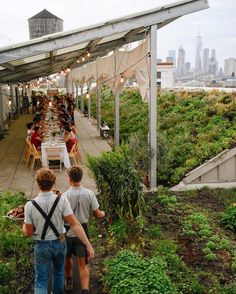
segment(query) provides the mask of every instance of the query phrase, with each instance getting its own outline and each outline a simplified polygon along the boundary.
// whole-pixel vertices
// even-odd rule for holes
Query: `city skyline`
[[[25,41],[29,39],[28,24],[28,19],[45,8],[51,12],[64,20],[64,29],[65,31],[101,22],[157,7],[170,3],[179,2],[171,0],[116,0],[95,0],[91,2],[84,0],[68,0],[65,5],[65,0],[42,0],[31,5],[31,1],[27,0],[18,1],[14,0],[10,0],[6,3],[2,3],[0,14],[0,47],[7,46],[16,43]],[[203,48],[215,48],[220,65],[220,67],[224,67],[224,60],[228,58],[236,56],[236,38],[234,29],[236,25],[236,21],[234,15],[235,0],[220,1],[222,0],[209,0],[210,8],[206,10],[195,13],[182,17],[157,31],[157,39],[158,45],[157,52],[158,58],[165,59],[168,55],[168,50],[175,49],[177,51],[181,44],[186,51],[186,61],[190,61],[193,66],[195,57],[195,39],[199,31],[203,39]],[[14,9],[9,9],[9,7],[14,7]]]

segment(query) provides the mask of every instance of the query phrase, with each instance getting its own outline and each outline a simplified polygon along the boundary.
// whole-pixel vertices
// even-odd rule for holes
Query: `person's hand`
[[[87,249],[87,254],[88,260],[90,260],[94,258],[94,254],[95,254],[94,250],[91,245],[89,245],[85,248]]]
[[[105,212],[103,211],[99,212],[101,213],[101,218],[104,218],[105,216]]]

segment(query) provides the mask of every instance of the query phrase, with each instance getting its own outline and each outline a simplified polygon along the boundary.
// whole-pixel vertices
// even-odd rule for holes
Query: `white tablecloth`
[[[45,166],[43,167],[48,166],[48,161],[47,157],[46,148],[55,148],[59,147],[61,148],[61,152],[60,156],[61,160],[64,164],[65,167],[68,168],[71,166],[69,157],[67,149],[65,143],[56,143],[55,145],[51,144],[47,143],[49,142],[45,142],[41,144],[42,158],[42,165]]]

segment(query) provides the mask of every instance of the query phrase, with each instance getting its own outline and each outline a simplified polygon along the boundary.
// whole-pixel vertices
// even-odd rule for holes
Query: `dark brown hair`
[[[42,169],[39,169],[36,175],[36,180],[41,191],[50,191],[54,185],[56,180],[56,177],[53,171],[49,169],[45,168],[40,168]]]
[[[70,168],[69,168],[67,172],[68,176],[69,176],[70,180],[76,183],[76,182],[80,182],[82,178],[83,174],[83,170],[78,166],[74,166]]]

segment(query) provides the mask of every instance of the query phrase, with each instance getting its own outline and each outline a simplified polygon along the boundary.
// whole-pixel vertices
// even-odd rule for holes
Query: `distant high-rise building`
[[[169,50],[168,55],[168,57],[172,57],[173,61],[173,63],[176,63],[176,50]]]
[[[63,20],[54,15],[45,9],[40,12],[34,16],[28,19],[30,40],[31,39],[37,38],[39,37],[50,34],[63,31]]]
[[[202,51],[202,38],[199,34],[196,38],[196,47],[195,64],[195,73],[200,73],[201,71],[201,67]]]
[[[232,57],[227,59],[226,58],[224,65],[224,72],[225,76],[230,77],[236,76],[236,59]]]
[[[214,49],[212,49],[211,53],[211,57],[209,63],[209,74],[216,75],[218,71],[218,62],[216,58],[216,50]]]
[[[177,76],[183,76],[184,74],[185,58],[185,51],[182,46],[181,46],[178,51],[177,69]]]
[[[184,74],[186,75],[190,73],[191,71],[191,62],[185,62],[184,67]]]
[[[166,56],[166,62],[169,63],[174,63],[173,57],[168,56],[167,58]]]
[[[203,63],[202,70],[203,74],[208,74],[209,72],[209,48],[204,48],[203,51]]]

